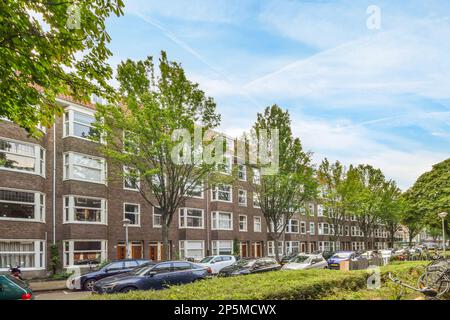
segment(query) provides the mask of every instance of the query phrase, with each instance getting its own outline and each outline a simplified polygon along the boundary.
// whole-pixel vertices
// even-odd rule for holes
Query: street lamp
[[[125,239],[126,255],[126,259],[129,259],[130,257],[129,247],[128,234],[128,229],[129,225],[133,222],[129,219],[125,218],[122,222],[123,222],[123,226],[125,227]]]
[[[443,255],[446,256],[446,248],[445,231],[445,218],[447,217],[448,213],[446,212],[442,212],[437,215],[442,219],[442,227],[443,245]]]

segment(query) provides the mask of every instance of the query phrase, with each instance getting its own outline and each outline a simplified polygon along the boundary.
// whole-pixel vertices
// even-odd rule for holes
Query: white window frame
[[[93,118],[95,123],[95,111],[90,109],[72,105],[70,105],[64,109],[63,118],[63,138],[69,137],[73,137],[79,139],[94,142],[92,139],[83,137],[77,136],[74,132],[75,123],[88,127],[93,128],[94,126],[83,123],[77,122],[74,119],[74,113],[80,113]],[[102,138],[102,143],[106,142]],[[68,119],[66,118],[68,114]]]
[[[1,217],[0,215],[0,220],[10,221],[31,222],[46,223],[46,195],[40,192],[32,190],[15,189],[9,188],[0,188],[0,190],[4,190],[14,192],[22,192],[27,193],[34,194],[34,203],[16,201],[0,200],[0,203],[9,203],[29,205],[34,205],[34,218],[32,219],[13,218],[7,217]]]
[[[179,208],[179,228],[182,229],[204,229],[205,223],[204,214],[204,210],[199,208],[195,208],[181,207],[183,208]],[[191,210],[201,211],[202,215],[201,216],[201,225],[200,227],[190,226],[187,225],[188,217],[188,211]],[[197,219],[200,217],[194,217]],[[182,221],[184,225],[183,227],[182,225]]]
[[[238,189],[238,206],[248,207],[247,206],[247,190],[242,189]],[[240,198],[241,200],[243,196],[244,200],[245,198],[245,202],[244,203],[240,202]],[[243,195],[239,194],[242,192],[243,192]]]
[[[262,232],[262,217],[260,216],[254,216],[253,219],[253,224],[254,232]],[[259,225],[259,228],[256,227]],[[259,220],[259,222],[256,221]]]
[[[253,192],[253,208],[259,208],[257,209],[261,208],[260,204],[260,200],[258,194],[255,192]]]
[[[313,222],[309,222],[309,231],[310,235],[315,235],[316,231],[315,233],[315,223]]]
[[[216,201],[221,202],[232,203],[233,199],[233,189],[232,185],[226,184],[217,184],[219,185],[215,185],[211,190],[211,201]],[[228,193],[229,195],[230,200],[225,200],[219,199],[219,193]],[[229,187],[229,191],[227,191],[219,190],[219,187],[226,187],[224,186]]]
[[[274,243],[273,239],[272,241],[267,241],[267,255],[271,257],[275,256]],[[280,256],[284,254],[284,245],[283,241],[279,241],[279,240],[277,241],[279,249],[279,254]]]
[[[126,219],[126,214],[133,214],[137,216],[137,224],[129,224],[130,227],[141,227],[141,208],[140,204],[136,203],[124,202],[123,205],[123,219]],[[130,205],[137,206],[138,210],[137,213],[131,212],[126,212],[125,207],[126,209],[126,205]]]
[[[123,177],[123,188],[124,190],[133,191],[139,191],[140,189],[140,180],[138,177],[136,183],[137,188],[131,188],[126,186],[127,179],[127,175],[129,172],[129,167],[125,166],[123,166],[123,172],[124,176]]]
[[[228,154],[224,154],[224,158],[222,162],[217,164],[218,169],[217,169],[219,173],[227,175],[231,175],[232,173],[233,159],[232,155]],[[221,167],[223,168],[218,168]]]
[[[106,162],[104,158],[75,152],[67,152],[63,154],[63,181],[71,180],[87,182],[106,185],[106,175],[107,173]],[[72,173],[74,166],[84,167],[91,169],[100,170],[101,181],[95,181],[87,179],[74,178]],[[95,160],[100,161],[101,165],[101,169],[79,165],[75,165],[73,159],[74,156],[78,156],[90,158],[91,160]],[[67,155],[69,160],[68,159],[69,163],[67,163]]]
[[[245,164],[238,164],[238,180],[241,181],[247,181],[247,168]],[[243,178],[242,179],[239,175],[242,173]]]
[[[34,254],[34,262],[36,264],[32,267],[21,267],[21,271],[46,270],[46,240],[36,239],[0,239],[0,243],[25,243],[30,244],[28,243],[33,243],[34,249],[33,251],[0,251],[0,260],[2,255],[21,255],[25,254],[30,255]],[[4,272],[9,271],[9,268],[0,268],[0,271]]]
[[[214,230],[225,230],[230,231],[228,230],[233,230],[233,214],[232,212],[218,211],[214,211],[212,212],[211,213],[211,229]],[[228,215],[230,216],[230,219],[228,220],[230,225],[230,228],[221,228],[220,225],[220,221],[224,219],[219,218],[221,214]]]
[[[155,213],[155,207],[152,207],[152,224],[153,228],[161,228],[162,226],[162,214],[159,214]],[[155,224],[155,216],[160,216],[161,224]],[[158,209],[160,209],[159,207]]]
[[[86,224],[103,225],[107,225],[107,200],[103,198],[92,197],[86,196],[74,195],[65,195],[63,198],[63,224]],[[75,198],[83,198],[101,201],[101,214],[100,216],[102,221],[98,222],[84,221],[79,221],[75,220]],[[69,203],[66,207],[66,199],[69,199]],[[87,208],[92,209],[98,210],[98,208]]]
[[[18,152],[14,152],[10,151],[0,150],[0,153],[9,154],[27,158],[34,159],[34,164],[35,168],[34,171],[30,171],[22,170],[14,168],[9,168],[0,166],[0,170],[16,172],[41,176],[45,178],[46,176],[46,149],[41,146],[37,144],[30,143],[8,138],[0,137],[0,139],[8,143],[18,144],[34,148],[34,155],[32,156],[26,154],[22,154]]]
[[[63,266],[66,267],[73,266],[74,258],[74,253],[76,253],[74,250],[74,242],[101,242],[101,247],[100,251],[98,250],[84,251],[82,252],[100,252],[100,263],[107,260],[107,240],[103,239],[72,239],[68,240],[63,240]],[[79,265],[80,268],[88,268],[90,265]],[[66,250],[66,243],[68,243],[69,250]]]
[[[189,258],[200,259],[204,257],[205,255],[205,249],[204,240],[180,240],[179,243],[179,247],[180,259],[185,259]],[[198,249],[189,249],[187,245],[191,243],[197,243],[197,244],[201,243],[201,248],[202,252],[200,256],[196,257],[191,256],[186,254],[188,251],[189,250],[200,250]]]
[[[289,219],[287,224],[286,225],[286,233],[289,234],[296,234],[300,233],[300,221],[297,219]],[[297,231],[294,231],[295,226],[297,229]],[[294,223],[295,222],[297,223]]]
[[[307,225],[305,221],[300,221],[300,223],[299,230],[300,234],[305,235],[307,232]]]
[[[253,184],[258,184],[258,186],[261,182],[261,170],[258,168],[252,168],[253,176],[252,181],[253,179]]]
[[[202,194],[199,196],[190,194],[187,192],[186,196],[191,198],[202,199],[204,198],[204,186],[203,181],[199,184],[197,185],[192,188],[191,186],[191,192],[194,191],[200,192]],[[190,184],[191,183],[188,183],[188,187]]]
[[[240,214],[239,217],[239,231],[242,232],[247,232],[248,230],[248,216],[243,214]],[[242,227],[241,229],[241,223],[245,224],[244,225],[243,229]],[[245,218],[244,221],[241,221],[241,218]]]
[[[233,240],[214,240],[211,242],[212,254],[213,255],[232,255],[234,250],[233,249]],[[225,249],[230,249],[230,251],[226,253],[220,253],[220,250],[224,248]],[[228,243],[231,245],[229,246],[222,246],[226,243]]]
[[[317,216],[319,217],[323,217],[324,215],[324,206],[320,204],[318,205],[317,206]]]

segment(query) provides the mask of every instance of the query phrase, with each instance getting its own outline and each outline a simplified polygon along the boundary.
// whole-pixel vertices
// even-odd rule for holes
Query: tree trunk
[[[166,221],[165,220],[162,224],[161,230],[162,232],[163,246],[164,256],[164,260],[170,260],[170,256],[171,248],[169,242],[169,226],[168,226]]]
[[[274,239],[274,247],[275,257],[278,263],[279,261],[280,263],[279,250],[278,243],[278,239]]]

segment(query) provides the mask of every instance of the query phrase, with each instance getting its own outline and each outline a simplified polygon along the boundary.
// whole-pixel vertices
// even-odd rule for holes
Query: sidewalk
[[[32,292],[47,291],[51,291],[67,289],[66,282],[66,280],[59,280],[57,281],[31,281],[29,282],[30,288],[34,291]]]

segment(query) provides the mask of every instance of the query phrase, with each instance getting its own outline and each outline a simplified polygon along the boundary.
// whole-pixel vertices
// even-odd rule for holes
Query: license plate
[[[339,266],[339,264],[330,264],[330,266],[335,267]]]

